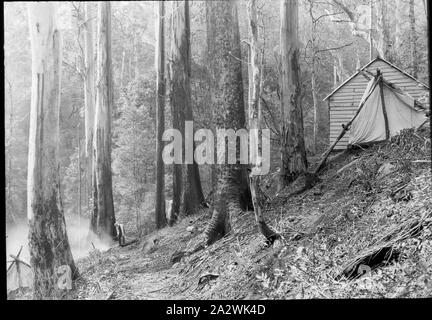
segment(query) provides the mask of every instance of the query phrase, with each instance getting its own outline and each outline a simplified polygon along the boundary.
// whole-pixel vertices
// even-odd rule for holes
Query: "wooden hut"
[[[396,66],[381,58],[377,57],[364,66],[330,93],[324,100],[328,102],[329,109],[330,137],[330,145],[334,142],[342,130],[342,125],[351,120],[358,108],[361,99],[370,80],[364,76],[365,71],[375,75],[378,69],[382,73],[384,78],[388,81],[404,91],[417,100],[428,106],[429,104],[429,87]],[[338,150],[345,149],[348,144],[349,135],[345,135],[336,145],[334,149]]]

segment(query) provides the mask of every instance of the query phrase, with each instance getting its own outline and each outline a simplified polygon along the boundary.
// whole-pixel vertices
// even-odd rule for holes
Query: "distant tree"
[[[417,40],[416,25],[415,11],[414,0],[409,0],[409,23],[410,27],[409,34],[410,52],[411,58],[411,73],[413,77],[417,77],[419,67],[418,66]]]
[[[157,76],[156,81],[157,86],[156,105],[156,129],[157,133],[156,142],[156,193],[155,214],[156,228],[163,228],[167,223],[165,211],[164,180],[164,165],[162,157],[163,146],[162,145],[162,137],[164,130],[164,112],[165,90],[164,67],[165,62],[164,29],[165,13],[164,6],[164,2],[160,1],[158,4],[157,30],[156,61]]]
[[[57,285],[58,276],[57,271],[60,266],[67,265],[76,276],[77,270],[72,255],[68,239],[62,204],[60,197],[59,154],[59,120],[61,81],[61,44],[60,33],[56,23],[56,9],[53,3],[34,2],[28,4],[29,27],[32,53],[32,87],[29,141],[28,178],[27,188],[28,196],[29,246],[34,278],[33,286],[35,298],[40,299],[44,298],[59,297],[61,293]]]
[[[385,0],[376,0],[377,10],[377,49],[379,56],[385,59],[392,60],[391,51],[390,34],[389,25],[388,18],[389,20],[388,13],[388,2]]]
[[[214,112],[214,118],[215,127],[237,130],[245,127],[245,117],[241,61],[240,38],[238,20],[237,5],[236,1],[206,1],[206,10],[209,14],[208,19],[208,35],[211,40],[209,49],[211,57],[210,65],[212,108]],[[238,212],[252,206],[250,204],[251,199],[248,185],[245,165],[238,164],[224,164],[218,165],[219,169],[213,214],[205,232],[207,244],[212,244],[231,230],[231,217]],[[240,152],[237,143],[237,152]]]
[[[94,184],[93,188],[94,192],[94,203],[93,214],[91,220],[91,229],[97,236],[102,238],[115,236],[115,227],[114,229],[115,217],[112,190],[111,149],[111,117],[113,101],[113,91],[111,49],[111,3],[108,1],[98,2],[98,29],[97,64],[96,68],[97,72],[96,100],[95,121],[93,143],[93,166]]]
[[[282,117],[281,136],[281,164],[279,188],[283,188],[300,174],[305,171],[307,167],[307,163],[304,139],[302,110],[300,97],[299,60],[298,14],[298,2],[295,0],[282,0],[281,5],[280,53],[281,57],[281,113]]]

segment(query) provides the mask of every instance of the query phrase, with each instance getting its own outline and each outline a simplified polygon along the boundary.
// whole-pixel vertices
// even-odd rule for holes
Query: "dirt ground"
[[[205,226],[211,215],[210,209],[205,209],[197,215],[183,218],[174,227],[167,227],[140,239],[126,247],[115,246],[104,252],[93,250],[89,256],[78,261],[80,276],[67,299],[262,299],[428,297],[432,296],[432,196],[430,163],[421,160],[429,159],[430,151],[429,131],[425,129],[421,132],[407,131],[389,142],[364,149],[351,150],[332,159],[320,176],[321,181],[311,189],[293,197],[292,192],[298,189],[301,183],[295,183],[278,194],[275,189],[276,173],[265,178],[261,186],[269,197],[265,213],[268,223],[282,235],[272,247],[267,247],[255,224],[253,212],[244,212],[232,218],[232,231],[210,247],[203,247]],[[375,258],[374,263],[363,260],[364,275],[358,274],[353,279],[341,276],[348,266],[383,245],[383,235],[394,235],[384,244],[397,254]],[[413,221],[420,226],[415,233],[407,233],[405,226]],[[132,234],[127,241],[136,239]]]

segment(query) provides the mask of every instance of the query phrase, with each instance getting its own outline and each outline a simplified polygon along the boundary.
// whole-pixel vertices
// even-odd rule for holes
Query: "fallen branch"
[[[133,239],[135,240],[132,240],[128,242],[127,242],[124,244],[119,246],[124,247],[125,247],[137,242],[138,242],[138,239]]]
[[[375,245],[366,250],[347,263],[340,274],[336,276],[335,280],[339,280],[343,277],[350,279],[355,279],[362,275],[361,269],[368,267],[372,270],[387,264],[392,260],[397,258],[399,253],[394,248],[395,245],[409,238],[417,236],[427,226],[432,225],[432,221],[430,219],[432,216],[432,211],[419,218],[417,217],[406,220],[402,223],[391,229],[378,240]]]

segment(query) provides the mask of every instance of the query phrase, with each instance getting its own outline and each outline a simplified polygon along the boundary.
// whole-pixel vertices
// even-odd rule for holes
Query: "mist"
[[[88,218],[74,216],[72,217],[66,217],[66,226],[68,237],[74,260],[78,260],[87,256],[91,250],[98,249],[96,250],[105,251],[110,248],[111,243],[101,241],[93,234],[89,235],[89,228],[90,222]],[[6,225],[6,255],[7,267],[12,259],[9,254],[11,254],[16,256],[22,246],[23,248],[20,255],[20,259],[30,264],[30,256],[28,242],[28,229],[29,231],[28,223],[22,223],[18,225]]]

